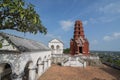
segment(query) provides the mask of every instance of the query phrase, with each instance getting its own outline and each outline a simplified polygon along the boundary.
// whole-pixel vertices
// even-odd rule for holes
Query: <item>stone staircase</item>
[[[86,62],[82,59],[79,57],[68,57],[70,58],[66,58],[62,63],[62,66],[66,66],[77,67],[86,67]]]

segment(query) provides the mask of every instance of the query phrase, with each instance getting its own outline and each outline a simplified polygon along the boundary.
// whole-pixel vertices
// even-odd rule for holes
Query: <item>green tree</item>
[[[119,66],[120,66],[120,60],[115,60],[114,63]]]
[[[64,49],[63,53],[68,54],[70,50],[71,49],[68,48]]]
[[[21,32],[25,32],[23,33],[29,32],[35,34],[39,32],[42,33],[46,34],[47,32],[47,30],[42,24],[39,16],[34,9],[34,5],[30,4],[31,3],[27,4],[26,4],[24,0],[0,0],[0,30],[11,29],[11,30],[15,30]]]
[[[0,41],[0,48],[2,48],[2,43]]]
[[[108,57],[107,62],[113,63],[113,61],[112,57]]]

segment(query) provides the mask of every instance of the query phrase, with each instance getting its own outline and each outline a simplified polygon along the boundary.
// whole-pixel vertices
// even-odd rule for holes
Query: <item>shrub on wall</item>
[[[0,48],[2,48],[2,43],[0,41]]]
[[[68,54],[69,54],[70,48],[65,48],[67,49],[64,49],[63,53]]]

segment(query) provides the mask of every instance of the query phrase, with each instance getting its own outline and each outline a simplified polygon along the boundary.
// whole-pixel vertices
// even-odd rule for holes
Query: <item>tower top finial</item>
[[[82,24],[82,21],[81,20],[77,20],[76,19],[75,24]]]

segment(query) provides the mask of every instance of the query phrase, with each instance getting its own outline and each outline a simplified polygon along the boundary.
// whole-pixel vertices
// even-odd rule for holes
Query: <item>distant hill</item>
[[[92,54],[96,53],[100,54],[98,53],[106,54],[115,53],[116,54],[120,54],[120,51],[101,51],[91,50],[90,53],[94,53]]]

